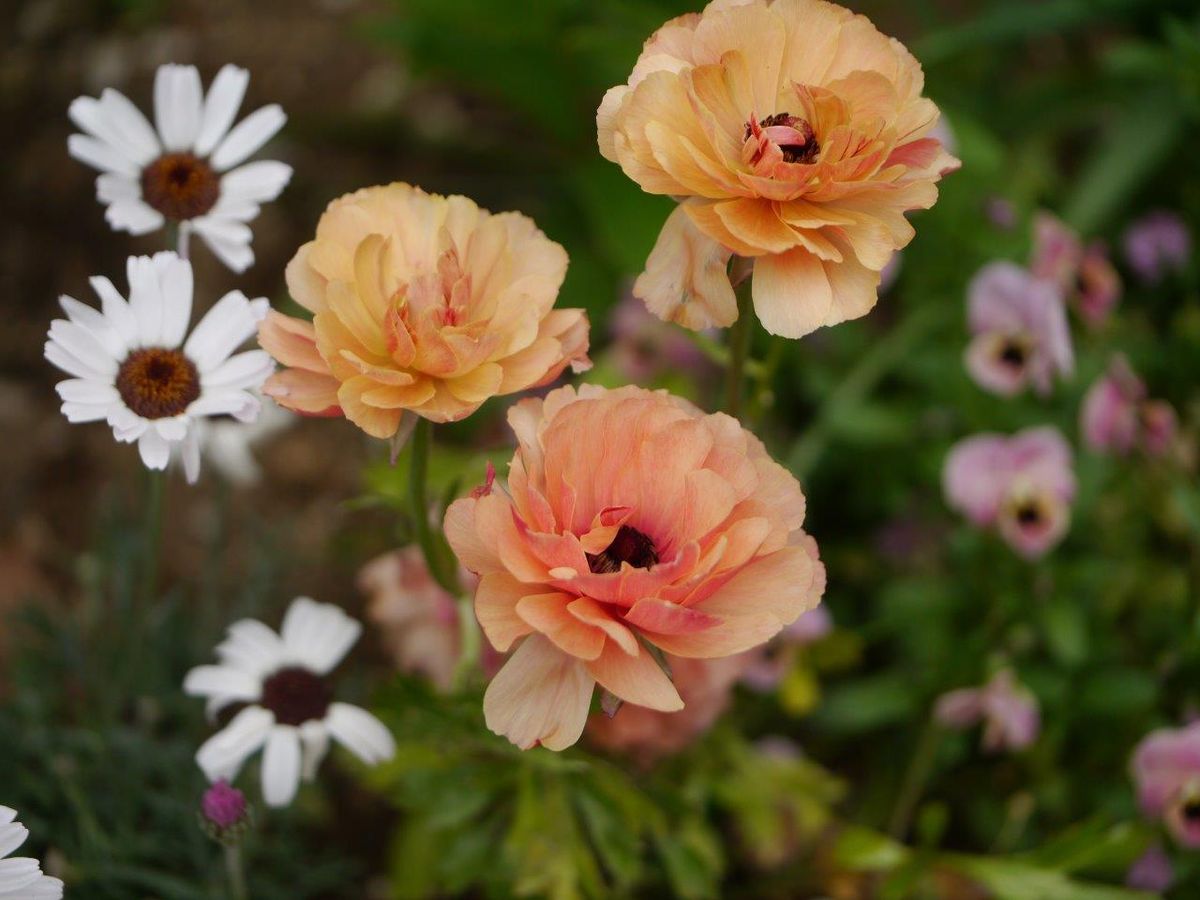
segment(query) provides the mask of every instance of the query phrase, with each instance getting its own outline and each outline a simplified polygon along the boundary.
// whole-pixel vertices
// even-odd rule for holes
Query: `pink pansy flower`
[[[1200,848],[1200,721],[1179,729],[1159,729],[1149,734],[1138,744],[1131,761],[1131,773],[1136,785],[1140,809],[1147,818],[1162,821],[1177,842],[1183,847]]]
[[[1055,375],[1070,375],[1074,366],[1072,345],[1061,293],[1053,282],[1035,277],[1027,270],[1011,262],[989,263],[975,275],[968,289],[968,326],[973,336],[965,355],[965,364],[972,378],[984,389],[1006,396],[1013,395],[1031,386],[1042,396],[1050,392]]]
[[[1070,446],[1055,427],[1040,427],[1022,431],[1012,436],[984,433],[965,439],[954,446],[947,458],[943,473],[943,487],[948,504],[978,526],[996,528],[1002,538],[1025,558],[1038,558],[1059,542],[1066,532],[1076,487]]]
[[[1157,211],[1147,215],[1131,225],[1124,235],[1124,248],[1127,261],[1142,281],[1149,284],[1157,283],[1169,272],[1182,270],[1187,264],[1191,250],[1191,234],[1185,222],[1174,213],[1167,211]]]
[[[1148,847],[1129,868],[1125,882],[1128,887],[1137,890],[1161,893],[1169,890],[1174,881],[1174,871],[1169,858],[1160,844],[1156,843]]]
[[[1145,384],[1132,369],[1124,356],[1114,355],[1107,371],[1088,390],[1081,408],[1081,430],[1085,442],[1092,451],[1127,455],[1138,447],[1151,456],[1160,456],[1168,451],[1175,435],[1176,420],[1173,408],[1164,401],[1148,400]]]
[[[983,687],[954,690],[941,696],[935,705],[934,718],[943,726],[956,730],[965,730],[982,721],[984,728],[982,743],[987,752],[1024,749],[1036,741],[1040,728],[1040,714],[1037,699],[1017,681],[1010,669],[998,671]]]
[[[597,746],[610,751],[629,754],[645,765],[684,749],[709,730],[729,706],[734,686],[749,661],[749,653],[714,659],[695,659],[670,656],[666,657],[673,679],[677,685],[685,707],[677,712],[664,712],[630,704],[622,704],[611,717],[603,713],[593,714],[587,727],[587,738]]]
[[[1102,242],[1095,242],[1085,247],[1079,236],[1053,215],[1043,212],[1037,215],[1034,222],[1034,243],[1031,268],[1035,276],[1056,282],[1084,321],[1091,327],[1097,327],[1105,322],[1119,301],[1122,288],[1119,277]]]

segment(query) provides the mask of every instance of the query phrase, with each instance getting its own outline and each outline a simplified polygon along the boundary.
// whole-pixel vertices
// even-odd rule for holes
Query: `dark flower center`
[[[1002,362],[1015,368],[1018,368],[1024,365],[1026,357],[1026,351],[1023,345],[1017,341],[1009,339],[1002,346],[999,358]]]
[[[643,533],[629,526],[622,525],[607,549],[598,554],[586,554],[591,572],[598,574],[619,572],[622,563],[627,562],[635,568],[649,568],[658,563],[659,558],[652,540]]]
[[[1038,524],[1042,518],[1042,514],[1038,505],[1033,502],[1027,502],[1021,504],[1016,511],[1016,518],[1018,523],[1023,526],[1032,526]]]
[[[1188,823],[1192,825],[1200,824],[1200,797],[1193,797],[1185,801],[1181,809],[1182,818]]]
[[[284,667],[271,675],[263,682],[260,704],[274,714],[277,723],[287,725],[298,726],[308,721],[323,719],[332,699],[332,690],[324,679],[307,669],[300,667]]]
[[[208,212],[217,202],[220,192],[220,179],[208,163],[190,153],[181,152],[167,154],[151,162],[143,169],[141,177],[142,196],[145,202],[168,218],[177,221],[198,217]]]
[[[765,118],[759,124],[762,129],[791,130],[785,131],[777,137],[776,134],[769,135],[779,146],[785,161],[791,163],[812,163],[820,153],[820,147],[811,124],[805,119],[791,115],[787,112],[779,112]],[[747,123],[744,139],[748,139],[753,131]]]
[[[201,394],[200,376],[195,366],[180,350],[160,348],[145,348],[132,351],[121,365],[116,376],[115,385],[125,405],[136,414],[149,420],[181,415]]]

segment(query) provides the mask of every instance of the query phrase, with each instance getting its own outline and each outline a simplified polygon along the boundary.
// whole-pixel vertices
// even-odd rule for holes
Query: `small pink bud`
[[[229,829],[243,821],[247,813],[247,805],[244,793],[233,787],[223,779],[213,783],[203,796],[201,806],[203,815],[207,822],[221,830]]]

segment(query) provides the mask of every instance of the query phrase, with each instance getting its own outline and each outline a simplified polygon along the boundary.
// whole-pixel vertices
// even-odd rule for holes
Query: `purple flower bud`
[[[210,786],[203,796],[201,804],[202,813],[207,822],[221,830],[229,829],[243,821],[247,814],[247,805],[244,793],[233,787],[222,778]]]
[[[1191,250],[1191,234],[1186,224],[1176,214],[1166,211],[1159,211],[1147,215],[1130,226],[1124,236],[1124,247],[1127,260],[1142,281],[1149,284],[1158,283],[1168,271],[1182,269],[1187,263]]]

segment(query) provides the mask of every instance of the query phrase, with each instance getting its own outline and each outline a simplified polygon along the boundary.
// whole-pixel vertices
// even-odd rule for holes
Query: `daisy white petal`
[[[6,857],[24,843],[28,836],[28,829],[19,823],[11,822],[0,826],[0,858]]]
[[[150,428],[143,432],[138,440],[138,447],[141,458],[145,466],[152,470],[164,470],[167,466],[170,456],[170,446],[166,440],[162,438],[156,429]]]
[[[256,203],[238,198],[224,193],[222,198],[209,214],[193,221],[197,222],[206,221],[213,226],[209,228],[210,236],[216,235],[220,240],[227,224],[242,224],[255,220],[261,211],[261,207]],[[232,242],[241,242],[236,235],[230,235],[228,239]]]
[[[162,329],[160,340],[163,346],[170,348],[178,347],[186,333],[191,316],[193,297],[193,271],[190,264],[174,254],[165,254],[155,258],[155,262],[161,284],[164,302]]]
[[[101,405],[120,401],[119,393],[113,386],[85,379],[73,379],[60,382],[56,385],[56,391],[64,401],[83,404]]]
[[[154,346],[161,338],[164,307],[165,303],[159,278],[152,258],[147,256],[128,257],[127,264],[127,277],[129,284],[129,304],[137,323],[138,337],[141,344],[147,346]]]
[[[183,440],[188,433],[189,421],[186,417],[177,417],[173,418],[162,418],[155,420],[153,424],[155,429],[162,438],[169,443],[177,443]]]
[[[44,875],[37,860],[29,858],[8,858],[28,837],[28,830],[15,820],[16,812],[8,807],[0,807],[0,898],[11,898],[15,900],[60,900],[64,891],[61,880]]]
[[[100,101],[101,107],[111,126],[122,142],[119,149],[125,149],[133,160],[143,166],[161,152],[161,147],[158,137],[150,123],[137,107],[123,94],[111,88],[106,88],[101,95]]]
[[[251,350],[233,355],[216,368],[202,378],[202,382],[206,387],[238,389],[261,385],[274,369],[274,360],[263,350]]]
[[[208,391],[198,400],[188,407],[188,415],[193,416],[231,416],[241,421],[252,421],[257,414],[261,403],[254,395],[242,390],[217,390]]]
[[[59,369],[78,378],[103,380],[107,377],[102,373],[86,365],[67,351],[54,340],[48,340],[44,346],[44,357]]]
[[[72,122],[89,136],[98,139],[116,154],[125,159],[133,166],[140,166],[153,157],[153,150],[149,156],[144,156],[142,149],[136,141],[130,141],[124,134],[119,124],[107,110],[102,102],[90,97],[83,96],[75,99],[68,107],[68,115]]]
[[[184,346],[184,351],[196,365],[202,374],[206,374],[225,361],[234,349],[256,333],[258,320],[251,302],[238,290],[225,295],[214,305],[195,328]]]
[[[73,322],[59,319],[52,322],[49,332],[49,337],[77,359],[93,370],[104,376],[111,377],[116,374],[118,365],[116,361],[96,336],[89,330]]]
[[[222,199],[233,198],[258,204],[275,199],[289,182],[293,172],[292,167],[282,162],[265,160],[245,164],[226,173],[221,179]]]
[[[88,135],[74,134],[68,137],[68,152],[74,158],[96,169],[106,172],[136,177],[141,173],[136,163],[121,154],[108,143]]]
[[[202,124],[193,149],[199,156],[207,156],[228,132],[242,102],[249,79],[248,71],[228,63],[220,70],[210,86],[205,102]]]
[[[211,155],[211,164],[218,171],[224,171],[238,165],[259,149],[280,130],[287,120],[287,116],[278,104],[270,104],[257,110],[234,127]]]
[[[200,129],[203,98],[199,74],[194,66],[187,65],[167,64],[157,70],[154,88],[155,119],[164,148],[169,151],[191,150]]]
[[[228,665],[234,666],[260,678],[265,674],[276,669],[281,665],[285,655],[284,645],[275,631],[257,620],[245,619],[232,624],[227,631],[228,637],[217,649],[217,655]]]
[[[330,741],[329,731],[324,722],[311,720],[298,727],[302,750],[302,769],[301,774],[304,781],[311,781],[315,779],[318,768],[328,752]]]
[[[231,270],[238,273],[243,272],[253,264],[255,257],[252,249],[249,244],[219,238],[209,234],[202,235],[204,242],[218,259]]]
[[[95,276],[89,279],[89,283],[93,290],[101,300],[103,314],[129,347],[133,346],[137,340],[138,335],[137,320],[124,297],[120,294],[108,278],[101,276]]]
[[[105,421],[112,409],[112,405],[108,404],[103,405],[87,404],[68,401],[61,405],[60,410],[69,423],[76,424],[99,421]]]
[[[252,237],[252,233],[249,227],[242,222],[225,217],[219,217],[211,215],[193,220],[192,225],[195,231],[206,238],[213,238],[231,245],[242,244],[248,245]]]
[[[248,673],[232,667],[215,665],[207,665],[194,668],[187,673],[183,687],[185,693],[191,696],[201,696],[222,695],[248,701],[257,699],[261,688],[260,680]]]
[[[43,877],[37,860],[26,858],[11,858],[0,860],[0,896],[25,897],[24,890]]]
[[[281,634],[290,655],[318,674],[326,674],[338,664],[361,634],[361,625],[337,606],[319,603],[307,597],[300,597],[293,601],[285,617]]]
[[[135,179],[125,175],[110,173],[102,173],[96,178],[97,197],[102,203],[109,204],[120,201],[141,200],[141,187]]]
[[[117,200],[110,202],[105,214],[105,218],[114,230],[123,231],[136,236],[150,233],[162,227],[165,222],[165,217],[138,198]]]
[[[248,706],[237,714],[224,729],[211,737],[201,746],[196,755],[196,762],[211,782],[220,779],[233,780],[248,757],[262,747],[274,725],[274,717],[272,713],[260,706]]]
[[[181,455],[186,478],[189,484],[195,484],[199,479],[201,461],[199,429],[194,427],[181,444]],[[196,422],[198,427],[201,422]]]
[[[128,349],[128,345],[123,336],[102,313],[68,296],[64,295],[59,298],[60,305],[71,321],[86,329],[93,335],[106,351],[116,358],[122,357]]]
[[[294,798],[300,783],[301,751],[298,730],[293,726],[275,725],[269,734],[263,756],[261,780],[263,788],[264,800],[268,806],[279,807],[288,805]]]
[[[396,746],[392,734],[380,720],[365,710],[350,704],[334,702],[330,706],[326,721],[331,736],[366,763],[371,765],[391,759],[395,755]]]

